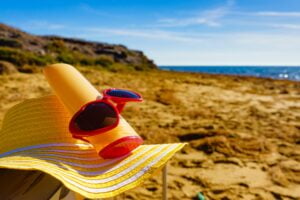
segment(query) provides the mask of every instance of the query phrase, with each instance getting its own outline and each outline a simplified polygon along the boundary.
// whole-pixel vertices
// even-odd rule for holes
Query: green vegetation
[[[46,46],[47,54],[43,55],[38,55],[26,50],[20,50],[15,48],[9,47],[0,47],[0,60],[4,60],[12,63],[19,67],[19,68],[26,65],[43,66],[51,63],[60,62],[68,63],[73,65],[90,66],[100,66],[108,69],[117,64],[111,56],[103,55],[98,56],[94,57],[83,54],[77,51],[71,51],[65,46],[64,42],[59,40],[55,40]]]
[[[22,42],[21,44],[18,40],[6,38],[0,38],[0,46],[5,46],[10,47],[21,48],[22,46]]]
[[[71,51],[63,47],[61,43],[56,43],[56,42],[50,46],[46,46],[49,52],[44,55],[38,55],[31,52],[14,48],[8,47],[0,47],[0,60],[4,60],[9,62],[17,66],[20,71],[28,71],[24,69],[29,67],[27,66],[44,66],[52,63],[61,62],[70,64],[78,66],[91,66],[100,67],[106,69],[110,71],[138,70],[140,71],[147,68],[143,66],[135,66],[127,64],[115,62],[111,56],[105,55],[101,55],[93,57],[92,56],[88,56],[77,51]]]
[[[90,42],[78,39],[63,38],[52,36],[45,37],[35,36],[28,34],[4,25],[0,25],[0,35],[5,35],[5,37],[0,36],[0,61],[6,61],[16,66],[19,72],[20,71],[24,72],[37,71],[33,69],[46,65],[60,62],[63,63],[67,63],[76,66],[85,66],[105,69],[111,71],[119,71],[136,70],[141,71],[153,69],[156,69],[156,65],[151,61],[141,52],[128,49],[124,46],[120,45],[113,45],[102,43]]]
[[[57,49],[54,48],[54,46],[48,46],[48,50],[51,49],[51,51],[44,55],[38,55],[31,52],[14,48],[8,47],[0,47],[0,60],[4,60],[9,62],[17,66],[20,71],[26,71],[25,68],[29,66],[33,67],[37,65],[37,67],[58,62],[68,63],[77,66],[88,66],[100,67],[106,69],[110,71],[115,71],[136,70],[141,71],[147,69],[146,63],[139,66],[130,65],[130,64],[121,63],[114,61],[113,57],[106,55],[101,55],[93,57],[92,56],[88,56],[77,51],[71,51],[66,48],[57,47]]]
[[[66,51],[67,49],[66,45],[65,44],[62,40],[55,40],[46,45],[46,47],[45,47],[47,51],[52,52],[59,52]]]
[[[37,65],[39,66],[44,65],[48,63],[50,63],[54,61],[54,59],[48,55],[43,55],[39,56],[32,53],[28,51],[21,50],[9,47],[0,47],[0,60],[3,60],[8,61],[20,67],[27,64],[30,65]]]

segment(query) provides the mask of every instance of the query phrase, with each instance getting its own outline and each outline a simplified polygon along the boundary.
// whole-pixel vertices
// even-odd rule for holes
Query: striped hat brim
[[[5,168],[29,170],[39,170],[49,174],[61,181],[68,188],[88,198],[106,198],[115,196],[125,191],[133,188],[139,185],[159,169],[179,150],[185,145],[181,143],[173,144],[142,145],[128,155],[113,159],[101,159],[91,144],[85,142],[80,140],[73,139],[68,131],[68,123],[71,117],[59,101],[56,96],[47,96],[39,98],[27,100],[11,108],[5,115],[0,133],[0,167]]]

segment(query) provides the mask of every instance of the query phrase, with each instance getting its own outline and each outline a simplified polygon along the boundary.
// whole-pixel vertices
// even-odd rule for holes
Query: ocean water
[[[263,77],[277,79],[284,79],[300,81],[300,66],[298,67],[283,67],[277,66],[263,67],[241,66],[159,66],[160,69],[165,70],[176,71],[201,73],[220,74],[235,75],[246,76]]]

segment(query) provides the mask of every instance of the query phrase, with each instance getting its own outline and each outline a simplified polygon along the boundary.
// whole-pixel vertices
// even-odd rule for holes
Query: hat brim
[[[148,145],[142,145],[128,155],[114,159],[101,159],[92,145],[83,141],[74,139],[68,131],[68,123],[71,117],[59,101],[56,96],[47,96],[44,97],[26,100],[10,109],[5,115],[0,133],[0,167],[5,168],[29,170],[39,170],[49,174],[61,181],[68,188],[88,198],[106,198],[115,196],[127,190],[137,186],[159,169],[179,150],[185,145],[183,144],[170,144]]]

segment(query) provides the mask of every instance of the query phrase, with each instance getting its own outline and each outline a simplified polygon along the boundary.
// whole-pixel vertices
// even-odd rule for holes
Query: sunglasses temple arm
[[[125,106],[125,103],[118,103],[116,107],[119,112],[120,114]]]

